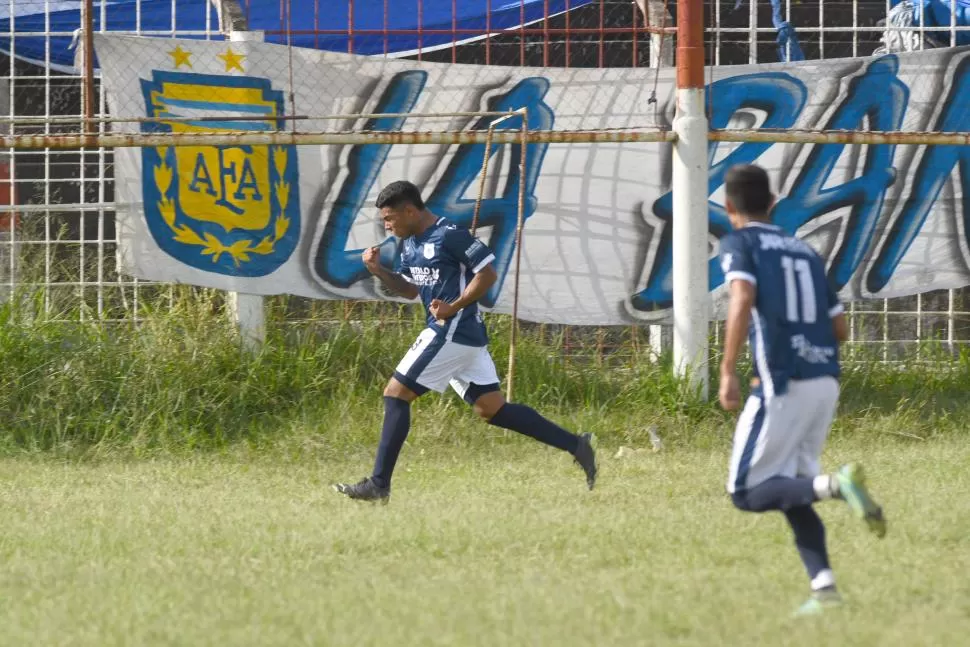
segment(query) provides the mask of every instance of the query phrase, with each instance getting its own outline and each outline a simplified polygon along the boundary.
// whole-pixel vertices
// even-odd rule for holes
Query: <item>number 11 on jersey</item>
[[[793,258],[787,255],[781,257],[781,263],[784,274],[787,318],[790,322],[811,324],[817,322],[817,302],[809,260],[802,258]],[[801,313],[799,313],[799,302],[801,306]]]

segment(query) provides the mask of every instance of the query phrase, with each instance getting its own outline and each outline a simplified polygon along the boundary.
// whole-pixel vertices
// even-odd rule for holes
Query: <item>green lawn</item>
[[[789,613],[804,599],[808,584],[781,514],[747,515],[734,510],[723,490],[728,438],[717,450],[646,450],[615,458],[616,445],[601,448],[601,480],[596,492],[586,492],[579,470],[567,457],[523,440],[484,442],[469,448],[416,443],[405,448],[390,506],[360,505],[337,496],[327,486],[332,480],[359,477],[369,469],[370,455],[359,453],[338,462],[311,448],[300,458],[230,455],[175,459],[73,463],[33,457],[0,460],[0,549],[5,564],[0,583],[0,643],[12,645],[745,645],[966,645],[970,624],[970,441],[952,436],[920,442],[883,436],[853,439],[842,436],[829,446],[826,465],[862,457],[891,524],[886,540],[878,541],[836,501],[822,504],[836,574],[850,605],[819,620],[792,620]]]

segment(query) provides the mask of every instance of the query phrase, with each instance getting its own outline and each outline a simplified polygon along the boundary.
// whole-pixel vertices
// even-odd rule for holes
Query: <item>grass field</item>
[[[928,441],[836,439],[826,456],[826,464],[863,457],[891,522],[888,537],[879,542],[836,501],[824,505],[834,566],[850,605],[820,620],[791,620],[789,614],[805,596],[807,582],[782,517],[735,512],[722,490],[727,449],[642,451],[614,458],[616,446],[603,448],[601,485],[590,494],[568,457],[519,439],[475,442],[472,447],[407,445],[389,507],[349,502],[328,489],[330,480],[364,474],[370,459],[363,451],[343,460],[257,456],[244,451],[169,460],[64,462],[41,456],[0,461],[0,544],[5,566],[0,585],[0,643],[12,645],[389,645],[830,645],[957,645],[970,633],[970,503],[970,445],[957,437]]]
[[[414,407],[412,435],[401,458],[390,506],[361,505],[333,494],[328,484],[368,474],[380,423],[382,383],[421,325],[382,325],[376,311],[361,311],[337,327],[288,326],[270,316],[270,340],[259,354],[242,353],[220,303],[201,294],[163,303],[137,327],[65,324],[0,306],[0,556],[0,645],[854,645],[957,645],[970,636],[970,432],[970,354],[952,358],[945,347],[928,345],[903,365],[882,365],[855,354],[843,378],[841,407],[825,460],[829,469],[848,459],[862,459],[891,522],[888,538],[878,542],[838,503],[823,504],[834,566],[849,606],[820,620],[792,620],[789,613],[806,598],[807,581],[782,515],[750,515],[733,510],[723,486],[734,418],[672,380],[669,363],[626,354],[578,353],[553,329],[522,332],[516,375],[516,397],[574,430],[594,431],[601,437],[601,480],[592,494],[570,458],[475,420],[456,396],[422,398]],[[490,317],[497,358],[504,355],[508,320]],[[656,427],[665,448],[651,452],[647,428]]]

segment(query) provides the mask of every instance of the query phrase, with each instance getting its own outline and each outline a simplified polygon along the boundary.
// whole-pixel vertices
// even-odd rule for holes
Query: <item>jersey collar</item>
[[[779,226],[771,223],[767,223],[755,221],[750,221],[742,228],[761,228],[775,230],[782,230]]]
[[[415,242],[421,242],[425,240],[445,222],[445,218],[439,216],[435,222],[420,234],[412,237]]]

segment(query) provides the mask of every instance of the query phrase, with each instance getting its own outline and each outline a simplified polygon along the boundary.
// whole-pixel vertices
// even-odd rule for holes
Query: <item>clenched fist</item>
[[[375,246],[364,250],[362,257],[363,262],[369,271],[373,274],[377,274],[381,268],[380,261],[380,248]]]
[[[429,309],[431,315],[435,317],[438,324],[443,326],[447,320],[454,316],[458,312],[458,308],[457,308],[451,304],[438,299],[433,299],[430,304]]]

